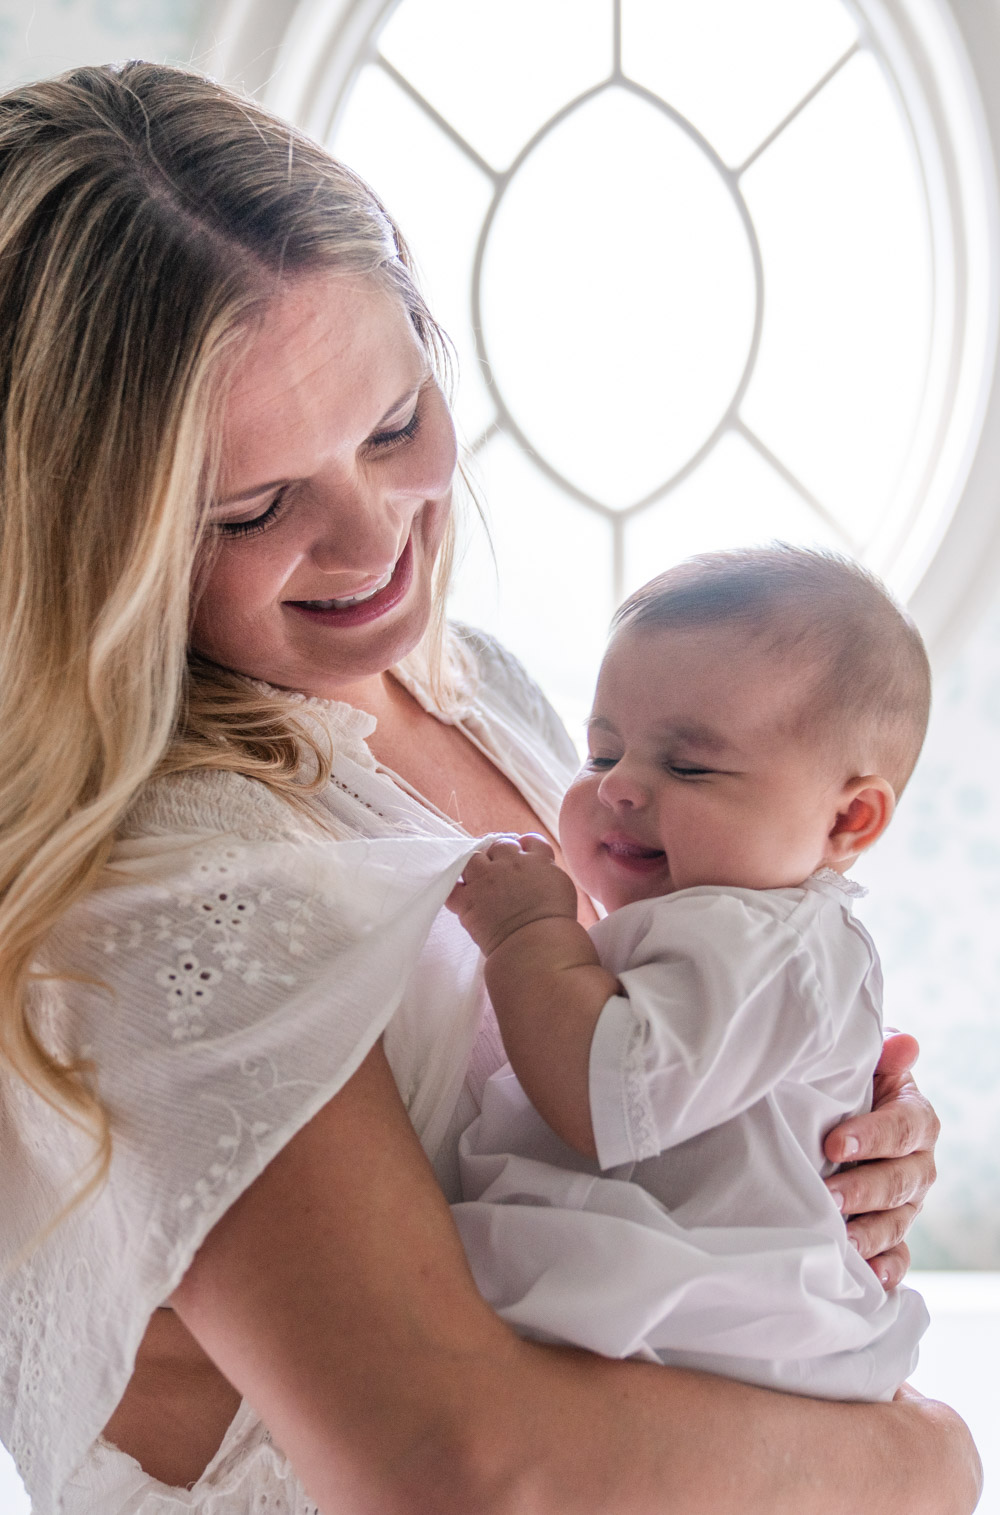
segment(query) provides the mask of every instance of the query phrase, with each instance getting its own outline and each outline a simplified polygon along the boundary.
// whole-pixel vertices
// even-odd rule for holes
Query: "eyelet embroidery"
[[[240,848],[227,849],[222,832],[253,838],[251,843],[297,840],[302,824],[285,820],[278,803],[262,800],[257,811],[252,784],[232,793],[194,773],[154,790],[138,824],[123,834],[140,839],[201,830],[215,837],[191,878],[160,893],[151,884],[136,915],[94,920],[86,969],[96,981],[118,982],[123,957],[147,972],[153,993],[145,1002],[161,1019],[146,1018],[149,1029],[181,1058],[198,1060],[229,986],[250,992],[268,982],[293,989],[310,967],[310,931],[328,911],[304,889],[257,890],[240,882]],[[42,1509],[52,1507],[54,1489],[65,1488],[64,1515],[92,1515],[108,1507],[116,1450],[94,1440],[75,1473],[70,1463],[81,1454],[73,1437],[80,1382],[93,1386],[94,1354],[108,1366],[102,1343],[118,1340],[122,1300],[106,1300],[80,1259],[64,1273],[48,1257],[39,1269],[19,1270],[17,1309],[0,1309],[0,1427]],[[259,1422],[253,1421],[232,1447],[232,1464],[193,1498],[179,1490],[177,1499],[153,1486],[142,1492],[142,1515],[221,1515],[234,1507],[280,1515],[319,1515]],[[224,1102],[225,1128],[212,1130],[209,1155],[183,1198],[190,1212],[211,1211],[214,1196],[238,1180],[272,1130],[270,1098],[290,1082],[272,1058],[264,1056],[245,1060],[233,1070],[241,1088]],[[372,720],[364,716],[334,733],[342,770],[327,789],[327,805],[348,836],[424,836],[438,834],[424,812],[389,780],[378,777],[364,739]],[[22,1146],[44,1176],[62,1175],[72,1154],[62,1126],[46,1107],[22,1121],[21,1099],[4,1102]],[[536,725],[528,713],[530,686],[501,662],[488,682],[499,686],[490,697],[506,732],[510,703],[527,731]],[[143,1243],[168,1270],[179,1256],[175,1237],[152,1216]],[[497,749],[518,777],[531,744],[526,734],[511,758],[509,745]],[[127,995],[100,995],[100,1018],[128,1012]],[[554,805],[560,766],[571,772],[556,745],[547,771]],[[72,1050],[85,1056],[92,1040],[100,1069],[101,1037],[82,1034]],[[312,1087],[307,1078],[293,1086],[296,1101]],[[57,1034],[65,1030],[62,1005],[57,994]],[[106,1453],[102,1484],[97,1483],[96,1459]],[[317,707],[315,718],[332,725],[325,711]],[[58,1318],[59,1331],[45,1327]]]

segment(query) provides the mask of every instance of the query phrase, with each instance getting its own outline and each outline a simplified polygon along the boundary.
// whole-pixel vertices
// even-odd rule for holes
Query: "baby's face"
[[[630,902],[704,884],[765,888],[798,885],[827,860],[827,844],[848,775],[835,773],[829,756],[803,738],[789,735],[809,676],[727,627],[680,631],[651,629],[621,631],[614,639],[602,665],[589,726],[589,757],[564,798],[559,835],[568,865],[578,883],[611,910]]]

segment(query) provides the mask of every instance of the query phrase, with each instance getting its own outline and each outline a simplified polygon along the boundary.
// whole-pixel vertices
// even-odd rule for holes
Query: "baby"
[[[449,902],[486,956],[486,979],[511,1064],[487,1083],[481,1116],[462,1139],[463,1202],[454,1211],[480,1291],[523,1334],[710,1371],[789,1391],[843,1399],[888,1399],[913,1368],[927,1313],[915,1292],[884,1289],[848,1241],[842,1217],[824,1183],[823,1136],[842,1119],[867,1109],[882,1038],[878,955],[851,908],[861,890],[843,875],[884,830],[921,749],[929,708],[929,668],[919,634],[868,572],[832,554],[778,547],[693,558],[637,591],[617,614],[589,722],[589,756],[563,801],[559,838],[574,879],[609,912],[589,933],[576,922],[577,892],[541,837],[499,840],[473,858]]]

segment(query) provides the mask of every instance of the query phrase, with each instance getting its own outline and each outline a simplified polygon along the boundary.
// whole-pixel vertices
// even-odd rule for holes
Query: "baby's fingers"
[[[548,841],[538,833],[529,833],[520,836],[520,845],[522,850],[527,853],[532,853],[544,856],[551,860],[555,858],[554,850]]]

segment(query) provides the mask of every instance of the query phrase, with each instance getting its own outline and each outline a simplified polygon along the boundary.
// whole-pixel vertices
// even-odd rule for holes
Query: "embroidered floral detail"
[[[172,1037],[177,1040],[186,1040],[202,1036],[206,1028],[202,1010],[213,998],[212,986],[222,979],[220,970],[203,966],[194,953],[181,954],[173,966],[160,968],[155,975],[156,982],[166,989],[169,1008],[167,1017],[172,1027]]]

